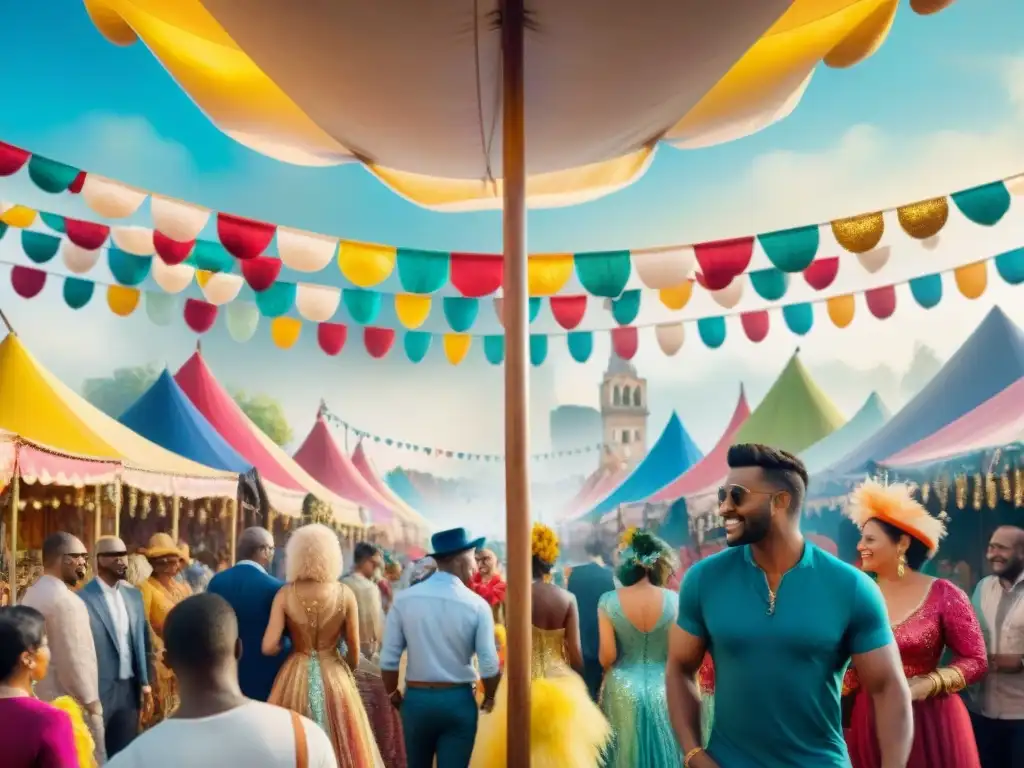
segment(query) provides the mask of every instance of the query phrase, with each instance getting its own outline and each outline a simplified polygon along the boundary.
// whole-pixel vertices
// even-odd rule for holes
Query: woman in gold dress
[[[292,710],[313,720],[327,733],[332,743],[340,768],[383,768],[383,763],[352,672],[358,665],[360,645],[358,609],[354,592],[339,581],[342,570],[341,548],[336,535],[326,526],[316,524],[301,527],[291,535],[287,545],[287,583],[275,597],[268,626],[262,644],[262,652],[268,656],[280,653],[282,635],[287,630],[293,644],[292,652],[277,675],[268,702]],[[347,649],[344,659],[338,647],[343,640]]]
[[[151,726],[171,715],[177,708],[179,701],[176,680],[173,673],[165,664],[163,658],[163,630],[167,616],[176,605],[192,594],[188,586],[177,581],[176,577],[181,567],[183,555],[170,535],[156,532],[150,539],[147,547],[140,552],[146,556],[153,573],[139,585],[147,618],[152,632],[155,678],[153,688],[154,707],[152,715],[146,725]]]

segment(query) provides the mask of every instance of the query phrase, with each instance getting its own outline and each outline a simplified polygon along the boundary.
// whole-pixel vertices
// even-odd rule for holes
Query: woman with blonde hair
[[[358,666],[360,645],[358,611],[354,592],[339,581],[343,567],[340,543],[335,533],[326,526],[315,524],[301,527],[291,535],[286,547],[287,583],[274,598],[269,622],[262,644],[262,653],[271,657],[280,653],[282,637],[287,630],[293,644],[291,653],[276,677],[268,702],[294,711],[315,721],[330,737],[340,768],[384,768],[352,671]],[[345,644],[345,657],[339,649],[343,640]]]

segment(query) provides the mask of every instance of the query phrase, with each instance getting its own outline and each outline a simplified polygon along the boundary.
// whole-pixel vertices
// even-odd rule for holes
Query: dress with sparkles
[[[937,669],[944,651],[948,647],[954,655],[949,665],[958,668],[969,686],[980,680],[987,671],[986,649],[982,633],[969,599],[964,592],[947,580],[936,579],[918,608],[893,628],[907,679],[924,675]],[[914,740],[907,768],[979,768],[980,763],[969,714],[959,695],[950,694],[913,702]],[[843,688],[855,694],[850,728],[847,733],[847,743],[853,768],[879,768],[881,763],[871,698],[859,690],[855,670],[850,669]]]
[[[677,614],[677,594],[663,589],[662,616],[648,633],[640,630],[625,616],[618,592],[607,593],[600,599],[599,607],[612,622],[620,654],[618,660],[605,676],[601,694],[601,704],[615,735],[605,762],[606,768],[681,768],[682,759],[670,721],[666,697],[665,670],[668,654],[669,633]]]
[[[356,621],[357,617],[348,615],[345,597],[350,588],[335,582],[322,600],[303,599],[292,584],[285,587],[286,627],[293,644],[293,650],[276,677],[268,702],[294,711],[314,721],[327,733],[334,748],[339,768],[384,768],[353,674],[339,652],[339,644],[348,621]]]

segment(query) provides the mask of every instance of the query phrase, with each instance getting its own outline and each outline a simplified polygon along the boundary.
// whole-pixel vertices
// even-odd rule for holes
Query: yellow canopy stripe
[[[138,306],[140,301],[141,293],[138,289],[125,286],[112,284],[107,286],[106,298],[108,306],[113,313],[121,317],[126,317],[132,314]]]
[[[363,288],[370,288],[378,285],[389,277],[395,269],[397,258],[397,249],[391,246],[364,243],[343,240],[339,243],[338,262],[340,270],[345,277],[357,286]]]
[[[290,349],[298,340],[300,336],[302,328],[302,320],[292,317],[277,317],[272,320],[270,327],[270,333],[275,346],[281,349]]]
[[[443,346],[446,357],[449,363],[453,365],[459,365],[464,359],[470,348],[472,338],[469,334],[457,333],[445,334],[443,338]]]
[[[404,327],[411,330],[418,329],[428,318],[432,305],[432,301],[430,295],[408,294],[395,294],[394,299],[395,312],[399,320]]]

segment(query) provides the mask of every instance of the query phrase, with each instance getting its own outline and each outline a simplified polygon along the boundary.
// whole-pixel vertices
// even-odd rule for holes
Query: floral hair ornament
[[[640,567],[647,571],[653,569],[658,563],[662,556],[661,552],[653,552],[646,555],[639,555],[636,551],[631,548],[627,548],[623,553],[622,557],[623,561]]]
[[[631,526],[624,531],[619,540],[619,549],[624,550],[629,549],[632,545],[633,540],[638,531],[637,526]]]
[[[875,479],[867,479],[854,490],[844,511],[848,518],[860,529],[870,520],[877,519],[886,522],[908,535],[922,542],[928,548],[928,557],[933,557],[937,551],[939,543],[946,534],[946,528],[944,522],[930,514],[912,495],[912,487],[905,483],[884,484]]]
[[[557,561],[560,553],[559,540],[552,528],[539,523],[535,523],[532,530],[531,541],[531,554],[544,563],[552,564]]]

